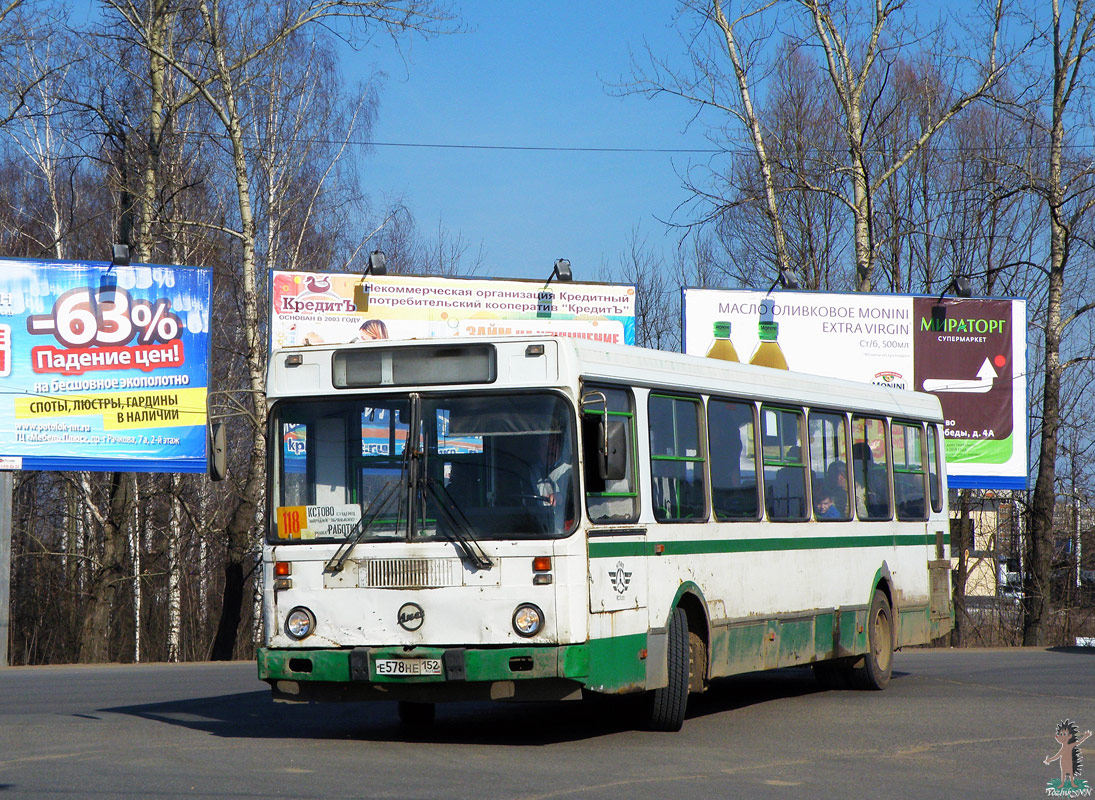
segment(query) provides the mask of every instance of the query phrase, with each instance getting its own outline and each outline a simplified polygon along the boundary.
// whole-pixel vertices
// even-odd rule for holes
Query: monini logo
[[[894,371],[884,371],[876,373],[872,381],[873,384],[902,390],[907,389],[907,384],[902,374]]]
[[[1079,745],[1086,741],[1092,734],[1092,730],[1087,730],[1081,736],[1077,725],[1069,718],[1057,724],[1054,738],[1060,746],[1056,755],[1044,757],[1044,764],[1048,765],[1055,761],[1059,762],[1060,770],[1060,780],[1051,780],[1046,784],[1045,795],[1053,797],[1088,797],[1092,795],[1092,789],[1088,781],[1080,777],[1083,770],[1083,755]]]

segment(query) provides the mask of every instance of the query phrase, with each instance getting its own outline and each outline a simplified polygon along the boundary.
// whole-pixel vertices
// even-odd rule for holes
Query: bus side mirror
[[[581,419],[582,423],[586,486],[588,492],[605,492],[606,481],[623,479],[627,477],[627,450],[626,421],[598,414],[584,414]]]
[[[585,440],[586,470],[587,491],[604,491],[605,480],[623,480],[627,475],[627,430],[625,420],[600,415],[586,414],[581,419],[581,431]]]
[[[209,480],[214,481],[223,481],[227,474],[226,451],[226,435],[223,421],[210,424],[209,433],[207,469]]]
[[[600,462],[601,466],[600,472],[604,480],[624,480],[627,476],[627,453],[626,420],[608,418],[605,434],[600,443],[603,449]]]

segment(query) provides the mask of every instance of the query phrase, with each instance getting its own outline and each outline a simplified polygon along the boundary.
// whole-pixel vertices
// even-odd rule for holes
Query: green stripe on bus
[[[911,535],[897,535],[849,536],[818,538],[756,538],[752,539],[645,542],[589,542],[589,554],[591,558],[616,558],[628,556],[654,556],[656,545],[664,548],[662,555],[686,555],[751,552],[813,550],[872,547],[925,546],[934,542],[934,538],[921,534]]]

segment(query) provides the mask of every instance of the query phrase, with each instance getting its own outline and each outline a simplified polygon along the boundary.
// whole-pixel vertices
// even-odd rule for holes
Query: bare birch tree
[[[602,280],[635,285],[635,342],[637,346],[663,350],[678,350],[680,346],[680,312],[681,287],[677,280],[677,273],[666,265],[662,256],[653,248],[638,229],[634,227],[628,238],[626,251],[619,255],[616,267],[603,265],[600,276]]]
[[[1052,610],[1052,563],[1054,540],[1054,513],[1058,495],[1057,466],[1062,409],[1062,382],[1069,367],[1092,359],[1087,347],[1069,357],[1065,334],[1095,308],[1095,303],[1080,301],[1067,290],[1076,286],[1078,269],[1092,264],[1093,244],[1090,213],[1095,205],[1095,164],[1089,148],[1072,149],[1075,143],[1091,133],[1089,110],[1094,91],[1090,62],[1095,41],[1095,11],[1083,0],[1071,3],[1049,0],[1047,22],[1039,30],[1039,47],[1033,50],[1032,67],[1038,82],[1030,85],[1047,87],[1048,94],[1031,99],[1027,118],[1044,144],[1044,157],[1033,164],[1015,164],[1017,186],[1033,193],[1047,209],[1048,251],[1044,266],[1032,265],[1042,273],[1045,295],[1045,311],[1042,323],[1044,365],[1042,373],[1041,420],[1036,479],[1031,501],[1031,520],[1023,596],[1023,644],[1044,645],[1049,641]]]
[[[217,309],[214,368],[219,385],[248,387],[242,394],[251,413],[265,404],[250,388],[265,356],[262,306],[263,274],[270,267],[358,268],[375,225],[347,154],[350,138],[367,138],[376,100],[366,87],[355,106],[337,83],[332,33],[358,45],[374,35],[448,31],[450,20],[440,2],[299,2],[228,8],[214,3],[183,5],[172,0],[106,0],[104,14],[70,46],[52,48],[29,24],[63,29],[42,12],[54,7],[29,1],[0,6],[0,62],[10,66],[0,102],[1,235],[8,255],[101,258],[110,241],[128,241],[135,261],[213,266]],[[117,474],[66,476],[48,473],[21,475],[17,487],[18,506],[16,610],[23,624],[17,650],[26,661],[46,661],[208,657],[213,631],[204,625],[209,595],[224,590],[218,655],[247,652],[233,647],[253,535],[259,529],[263,467],[252,448],[263,427],[252,413],[253,426],[237,426],[237,485],[213,499],[205,479]],[[467,267],[466,243],[441,231],[435,256],[455,270]],[[7,26],[18,19],[22,29],[11,37]],[[226,563],[223,580],[209,573]]]
[[[633,79],[616,87],[621,92],[640,92],[650,97],[666,94],[682,98],[697,108],[697,116],[703,111],[732,120],[743,132],[755,157],[754,164],[758,177],[756,191],[749,196],[730,199],[716,187],[706,187],[702,168],[699,177],[689,174],[684,183],[706,207],[688,225],[713,222],[745,202],[762,209],[773,245],[773,266],[777,270],[791,265],[785,242],[775,174],[776,162],[769,152],[768,134],[754,102],[754,84],[764,79],[755,72],[768,67],[756,67],[755,61],[772,35],[771,24],[765,20],[765,13],[776,7],[781,0],[761,1],[733,18],[727,16],[722,0],[690,0],[681,4],[680,19],[689,28],[684,37],[691,51],[688,68],[677,68],[670,60],[647,49],[645,62],[633,64]],[[731,146],[739,137],[731,127],[717,124],[712,138],[724,146]]]
[[[774,267],[792,266],[786,242],[786,210],[778,176],[782,165],[775,154],[794,150],[790,143],[778,144],[772,118],[775,103],[758,103],[756,98],[773,96],[772,77],[778,73],[776,58],[786,58],[786,50],[775,39],[777,31],[784,31],[792,47],[817,55],[836,111],[830,123],[840,137],[840,146],[824,154],[821,172],[840,177],[840,186],[816,182],[817,166],[794,173],[796,188],[824,194],[839,202],[849,216],[857,291],[872,290],[879,240],[872,218],[875,195],[958,114],[988,93],[1004,72],[998,60],[998,35],[1003,15],[1003,0],[986,10],[980,32],[965,29],[964,49],[943,39],[943,25],[932,31],[913,30],[907,0],[877,0],[870,4],[846,0],[747,0],[732,19],[721,0],[693,0],[682,4],[681,19],[691,26],[684,38],[688,52],[689,67],[673,69],[669,61],[651,55],[625,90],[654,94],[667,93],[687,99],[710,125],[716,142],[733,142],[733,127],[718,123],[722,117],[742,129],[759,173],[756,201],[763,206],[773,240]],[[931,109],[917,136],[902,141],[885,158],[877,145],[878,129],[886,123],[875,107],[889,80],[889,69],[901,53],[926,46],[930,40],[934,57],[947,63],[946,78],[957,89],[946,104]],[[713,207],[715,216],[728,206],[717,186],[702,187],[697,180],[688,182],[702,205]],[[696,222],[711,221],[710,211]]]
[[[972,87],[959,91],[922,119],[918,134],[910,137],[887,158],[880,158],[872,136],[874,102],[886,80],[885,72],[903,42],[885,36],[890,19],[906,7],[908,0],[875,0],[869,19],[858,24],[858,9],[851,3],[822,0],[795,0],[808,16],[813,29],[809,42],[820,47],[840,112],[839,124],[847,149],[847,159],[834,159],[833,169],[847,175],[851,190],[838,197],[849,209],[853,217],[857,291],[869,291],[873,288],[878,237],[873,229],[872,210],[875,195],[954,117],[990,90],[1003,74],[997,59],[997,42],[1003,15],[1003,0],[995,0],[983,62],[973,73]],[[962,68],[970,69],[962,58],[950,75],[955,85],[961,85]]]
[[[346,36],[360,40],[381,31],[395,37],[410,30],[429,35],[449,29],[448,12],[431,0],[392,1],[386,0],[307,0],[278,4],[223,4],[218,0],[201,0],[180,13],[199,33],[190,43],[186,59],[164,46],[141,29],[134,27],[143,47],[160,58],[195,90],[214,118],[225,141],[227,170],[236,194],[233,218],[220,225],[221,232],[235,240],[239,259],[240,328],[246,384],[242,387],[251,427],[248,439],[246,465],[225,531],[227,546],[221,619],[212,651],[213,659],[233,658],[244,593],[245,561],[260,528],[265,466],[265,411],[264,388],[265,345],[261,313],[262,269],[259,254],[259,222],[254,214],[258,187],[250,145],[259,134],[254,119],[246,114],[249,93],[254,91],[255,66],[312,25],[340,26]]]
[[[847,234],[846,213],[834,198],[839,191],[842,177],[826,168],[827,155],[841,145],[833,124],[834,110],[819,67],[799,49],[784,43],[784,53],[778,60],[775,79],[766,112],[774,179],[782,215],[783,245],[805,289],[844,290],[852,288],[846,277]],[[727,256],[726,275],[735,283],[755,286],[768,284],[780,260],[771,240],[769,215],[762,213],[754,199],[763,195],[763,180],[754,158],[735,159],[729,171],[719,177],[729,199],[715,222],[716,236]],[[825,192],[804,188],[805,184],[829,189]]]

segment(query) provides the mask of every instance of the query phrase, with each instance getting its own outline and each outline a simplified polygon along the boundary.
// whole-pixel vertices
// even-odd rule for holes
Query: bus
[[[478,699],[527,701],[641,693],[643,724],[654,730],[680,730],[690,698],[721,676],[810,664],[823,685],[882,689],[890,679],[895,649],[928,643],[951,629],[949,530],[940,405],[933,395],[666,352],[542,336],[475,339],[389,341],[276,350],[270,361],[268,528],[262,559],[264,642],[257,655],[259,675],[278,701],[395,700],[404,723],[429,722],[438,702]]]

